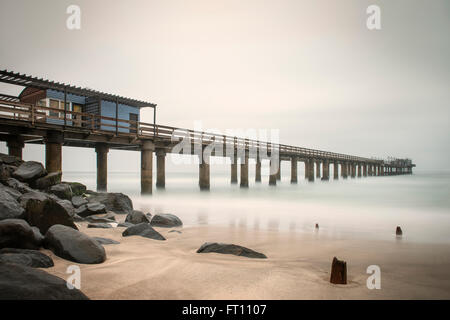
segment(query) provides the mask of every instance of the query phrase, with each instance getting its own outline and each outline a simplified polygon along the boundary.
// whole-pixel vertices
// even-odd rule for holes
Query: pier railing
[[[270,152],[271,149],[278,148],[280,156],[287,155],[303,158],[326,159],[330,161],[347,161],[373,163],[383,164],[383,160],[373,159],[314,149],[293,146],[282,144],[274,144],[262,141],[229,136],[178,128],[162,125],[130,120],[121,119],[93,114],[73,111],[1,99],[0,100],[0,118],[23,121],[27,122],[33,126],[41,124],[50,124],[62,126],[62,128],[67,127],[77,128],[87,130],[90,132],[108,135],[113,134],[123,136],[130,136],[139,139],[151,139],[154,141],[172,141],[173,138],[180,139],[189,137],[192,143],[205,145],[212,142],[216,143],[231,144],[236,148],[243,148],[248,149],[252,147],[261,148],[266,148]]]

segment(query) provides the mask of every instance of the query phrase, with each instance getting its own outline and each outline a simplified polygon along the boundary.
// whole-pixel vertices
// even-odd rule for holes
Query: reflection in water
[[[153,196],[141,197],[140,192],[140,173],[108,173],[108,191],[113,192],[122,192],[131,196],[135,209],[152,213],[172,213],[180,217],[186,227],[206,224],[245,228],[246,232],[270,228],[272,230],[313,233],[315,223],[320,223],[320,234],[338,239],[350,237],[354,237],[395,240],[395,226],[400,225],[409,231],[407,241],[430,242],[450,242],[450,185],[450,173],[420,174],[386,177],[373,177],[324,182],[306,183],[299,171],[300,182],[296,185],[291,185],[289,181],[289,170],[282,170],[282,181],[277,183],[276,187],[270,188],[265,175],[261,184],[250,183],[249,189],[244,191],[237,185],[229,185],[229,174],[211,173],[211,192],[199,192],[196,178],[197,174],[177,174],[168,172],[166,176],[166,188],[163,192],[155,188]],[[95,189],[96,173],[74,173],[64,172],[64,180],[82,182],[91,189]]]

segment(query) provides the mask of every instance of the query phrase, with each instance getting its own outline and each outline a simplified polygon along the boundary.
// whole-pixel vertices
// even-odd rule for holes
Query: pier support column
[[[351,178],[355,178],[356,176],[356,164],[352,163],[351,164]]]
[[[105,144],[101,143],[96,145],[95,150],[97,154],[97,191],[107,191],[107,155],[109,151],[109,147]]]
[[[321,168],[320,164],[321,165],[320,161],[316,161],[316,178],[320,178],[321,177],[320,166]]]
[[[327,181],[329,180],[329,169],[330,167],[329,162],[328,160],[324,160],[322,166],[323,164],[323,169],[322,180]]]
[[[315,161],[311,159],[308,164],[308,181],[310,182],[314,182],[315,179],[314,170]]]
[[[237,155],[235,151],[234,154],[232,158],[231,159],[231,184],[237,184],[238,181],[237,176]]]
[[[22,137],[20,136],[12,135],[14,136],[9,136],[7,141],[8,153],[11,156],[13,156],[21,160],[22,160],[22,153],[24,146],[24,142]]]
[[[296,184],[298,181],[298,174],[297,170],[298,168],[297,163],[297,159],[296,157],[292,157],[291,160],[291,182],[292,184]]]
[[[62,152],[63,134],[59,132],[54,132],[52,131],[47,133],[45,140],[46,160],[46,169],[48,173],[58,172],[62,172]]]
[[[199,157],[200,162],[199,167],[199,184],[200,190],[210,190],[210,155],[205,155],[204,153],[206,146],[202,146],[202,153]]]
[[[156,150],[157,170],[157,174],[156,187],[159,188],[164,189],[165,187],[165,161],[166,153],[165,149],[161,148],[157,148]]]
[[[358,178],[362,177],[362,165],[360,164],[359,163],[357,167],[358,173],[357,171]]]
[[[347,179],[348,177],[348,163],[344,162],[342,165],[342,175],[344,179]]]
[[[255,170],[255,182],[261,182],[261,160],[258,154],[256,161]]]
[[[276,178],[278,181],[281,181],[281,160],[280,158],[279,163],[278,170]]]
[[[335,162],[333,163],[334,173],[334,180],[338,180],[339,178],[339,171],[338,171],[339,169],[338,168],[339,166],[337,162]]]
[[[364,163],[363,166],[363,176],[366,177],[367,177],[367,164]]]
[[[248,188],[249,184],[248,176],[249,170],[249,153],[246,149],[245,151],[245,154],[243,160],[242,158],[241,167],[241,176],[240,187],[243,188]]]
[[[152,172],[153,166],[153,153],[155,149],[153,142],[149,141],[144,141],[141,150],[141,194],[152,194],[152,180],[153,176]]]
[[[269,185],[274,186],[276,186],[277,180],[277,175],[279,171],[278,168],[276,172],[272,173],[272,168],[274,161],[278,161],[278,165],[279,163],[279,161],[277,160],[272,160],[271,158],[270,162],[269,175]]]
[[[384,176],[384,166],[380,166],[381,176]]]
[[[309,174],[309,167],[308,169],[309,162],[306,160],[304,160],[304,167],[305,171],[304,172],[305,176],[305,180],[308,180]]]

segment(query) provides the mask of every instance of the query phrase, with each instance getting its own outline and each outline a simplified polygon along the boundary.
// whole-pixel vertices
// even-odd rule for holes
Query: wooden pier
[[[0,81],[29,88],[36,88],[27,97],[34,95],[42,95],[45,90],[63,93],[63,109],[50,106],[39,105],[35,102],[26,102],[25,98],[0,94],[0,140],[6,141],[9,153],[21,159],[24,143],[45,144],[46,167],[49,172],[62,171],[62,146],[95,148],[97,155],[97,189],[101,191],[107,190],[107,158],[110,149],[141,151],[141,193],[151,195],[153,183],[153,156],[156,155],[156,187],[165,188],[165,158],[168,153],[173,153],[176,145],[180,140],[188,138],[192,156],[200,156],[199,173],[199,189],[204,190],[210,189],[210,179],[209,156],[229,157],[231,161],[231,173],[230,182],[234,184],[238,183],[238,159],[240,159],[240,187],[245,188],[249,187],[249,160],[252,156],[256,161],[255,182],[261,182],[261,160],[270,158],[271,166],[277,169],[270,173],[269,184],[275,186],[281,178],[281,161],[291,162],[291,183],[298,183],[298,162],[303,162],[305,166],[305,179],[313,183],[316,178],[324,181],[359,177],[411,174],[414,165],[410,159],[391,159],[385,160],[368,158],[281,144],[272,144],[267,142],[164,126],[156,123],[156,105],[87,89],[65,85],[6,71],[0,71]],[[96,108],[100,109],[103,100],[115,106],[115,117],[89,112],[81,112],[68,108],[67,95],[85,96],[87,101],[96,101]],[[119,116],[119,109],[121,105],[133,106],[137,108],[150,107],[154,108],[154,123],[149,123],[128,119],[124,119]],[[223,150],[232,150],[232,153],[204,152],[212,144],[223,144]],[[333,166],[333,177],[330,177],[330,166]]]

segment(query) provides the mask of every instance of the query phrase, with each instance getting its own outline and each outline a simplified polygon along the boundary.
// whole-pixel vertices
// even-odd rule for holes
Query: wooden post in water
[[[152,180],[153,158],[153,154],[155,147],[152,141],[147,140],[143,142],[141,149],[141,194],[152,194]]]
[[[62,151],[63,135],[61,132],[53,131],[48,131],[45,138],[46,162],[46,169],[48,173],[57,172],[62,172]]]
[[[297,163],[297,159],[296,157],[292,157],[291,160],[291,182],[292,184],[296,184],[298,181],[298,176],[297,167],[298,167]]]
[[[109,149],[107,145],[103,143],[100,143],[95,146],[95,150],[97,154],[97,191],[107,191],[107,155],[109,151]]]
[[[164,148],[157,148],[156,150],[157,170],[157,174],[156,187],[159,188],[164,189],[165,187],[165,162],[166,152]]]

